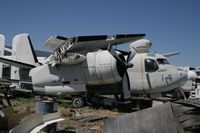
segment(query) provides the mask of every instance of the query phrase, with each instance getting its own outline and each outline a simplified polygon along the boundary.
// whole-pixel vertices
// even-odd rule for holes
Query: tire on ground
[[[72,103],[73,107],[78,108],[80,108],[84,107],[85,103],[85,101],[83,97],[79,96],[74,96],[72,99]]]

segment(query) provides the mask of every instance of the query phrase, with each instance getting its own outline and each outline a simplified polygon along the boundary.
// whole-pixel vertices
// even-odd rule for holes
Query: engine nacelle
[[[115,83],[121,81],[122,78],[121,77],[119,74],[120,69],[124,69],[122,68],[118,68],[121,66],[116,64],[120,63],[106,50],[102,50],[104,51],[90,52],[87,55],[87,61],[81,65],[82,72],[84,76],[84,82],[88,85],[98,85]]]
[[[122,66],[108,51],[104,50],[102,51],[92,52],[88,52],[86,56],[86,60],[81,63],[72,65],[59,65],[52,67],[51,64],[46,64],[42,66],[32,69],[29,74],[32,78],[32,81],[34,85],[38,86],[38,85],[42,86],[47,85],[54,85],[76,83],[83,83],[87,85],[97,85],[110,84],[119,82],[123,78],[121,78],[123,70]]]

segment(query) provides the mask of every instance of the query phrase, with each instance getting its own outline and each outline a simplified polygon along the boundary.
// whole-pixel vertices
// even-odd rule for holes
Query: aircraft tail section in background
[[[12,60],[25,63],[33,66],[37,66],[38,65],[38,61],[35,53],[33,48],[31,40],[28,34],[24,33],[22,34],[17,35],[13,38],[12,47]],[[20,68],[12,66],[11,69],[11,79],[20,80],[28,80],[29,78],[29,70],[31,69],[25,68]]]
[[[12,58],[13,60],[29,64],[35,65],[38,61],[35,53],[33,48],[31,40],[28,34],[24,33],[22,34],[17,35],[13,38],[12,47]]]
[[[0,34],[0,57],[3,57],[4,55],[4,49],[5,43],[5,39],[4,35]],[[3,65],[4,64],[0,63],[0,78],[2,78],[3,72]]]

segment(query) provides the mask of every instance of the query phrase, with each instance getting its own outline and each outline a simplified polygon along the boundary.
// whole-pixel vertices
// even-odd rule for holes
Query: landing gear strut
[[[122,84],[122,92],[120,97],[120,99],[118,95],[115,95],[115,96],[117,103],[117,104],[119,111],[127,112],[131,112],[132,110],[132,105],[131,94],[130,87],[129,78],[127,73],[125,73],[123,77]]]

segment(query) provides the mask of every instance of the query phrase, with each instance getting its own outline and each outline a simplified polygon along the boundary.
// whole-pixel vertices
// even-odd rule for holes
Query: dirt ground
[[[92,133],[103,133],[104,131],[104,120],[111,117],[116,117],[123,114],[123,113],[118,112],[117,109],[109,109],[90,107],[90,106],[82,108],[71,108],[71,105],[68,103],[60,103],[58,107],[58,111],[65,120],[57,123],[57,133],[85,133],[83,132]],[[25,110],[28,108],[31,112],[35,112],[35,110],[36,100],[32,98],[33,99],[26,99],[20,98],[18,99],[13,99],[12,102],[13,106],[15,111],[18,112]],[[200,100],[192,100],[193,103],[198,104],[200,105]]]
[[[106,119],[110,117],[115,117],[121,114],[121,113],[104,109],[94,109],[90,107],[84,107],[84,108],[71,111],[68,109],[62,109],[64,108],[59,109],[59,113],[60,111],[66,119],[65,121],[59,122],[57,126],[59,130],[65,131],[69,131],[79,133],[87,132],[88,133],[103,133],[104,125],[104,119]]]
[[[110,109],[110,110],[102,108],[87,107],[81,108],[71,108],[71,105],[68,103],[63,103],[58,105],[58,111],[65,120],[58,123],[57,124],[57,132],[60,133],[81,133],[85,132],[90,133],[103,133],[104,129],[104,120],[110,117],[115,117],[122,114],[122,113],[117,112],[117,110],[115,109]],[[16,99],[12,99],[11,101],[15,112],[21,112],[24,110],[30,110],[30,112],[34,113],[35,111],[35,106],[37,101],[33,98],[29,99],[20,98]]]

